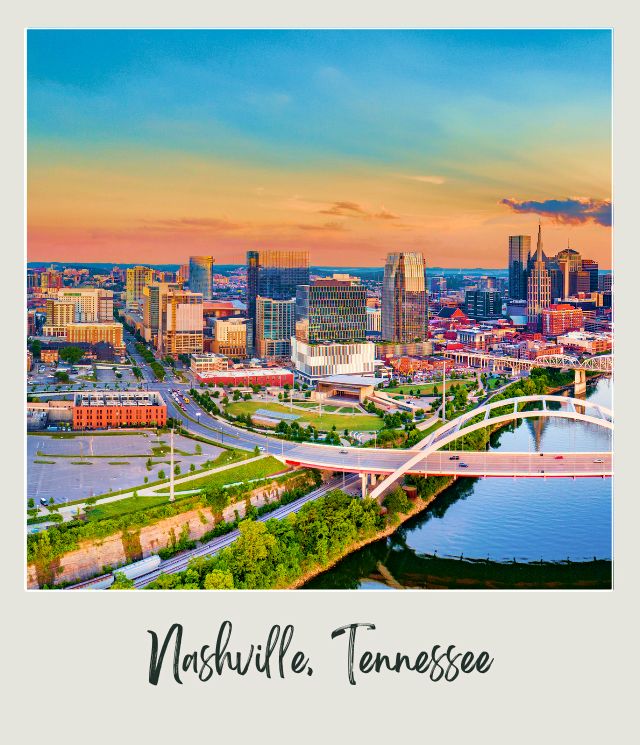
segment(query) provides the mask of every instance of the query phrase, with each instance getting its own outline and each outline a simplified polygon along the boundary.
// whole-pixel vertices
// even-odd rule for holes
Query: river
[[[482,479],[462,478],[442,493],[426,510],[400,526],[394,534],[351,554],[330,570],[310,581],[305,589],[389,589],[395,587],[426,587],[607,586],[606,576],[611,574],[612,546],[612,479],[585,478],[581,479]],[[491,448],[518,452],[603,451],[611,449],[611,432],[595,425],[559,419],[524,419],[515,429],[504,430],[492,436]],[[587,390],[587,398],[610,407],[612,402],[611,378],[602,378]]]

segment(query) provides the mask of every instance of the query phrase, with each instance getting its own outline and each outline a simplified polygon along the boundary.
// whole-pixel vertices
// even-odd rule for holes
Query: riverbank
[[[439,477],[443,480],[440,486],[426,499],[418,496],[413,500],[413,507],[409,512],[395,515],[398,519],[385,527],[372,536],[355,542],[345,549],[339,555],[332,558],[327,564],[313,568],[302,575],[294,582],[287,585],[281,589],[298,589],[314,578],[328,571],[349,555],[367,546],[390,536],[406,521],[417,515],[429,506],[437,497],[454,483],[457,477]]]

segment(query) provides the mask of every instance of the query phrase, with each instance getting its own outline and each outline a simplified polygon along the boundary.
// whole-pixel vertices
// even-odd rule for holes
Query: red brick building
[[[584,319],[582,309],[568,304],[552,304],[547,308],[542,310],[542,331],[544,335],[551,336],[556,336],[572,330],[578,330],[584,327]]]
[[[75,395],[73,411],[73,430],[82,430],[107,429],[122,427],[165,426],[167,419],[167,408],[159,393],[155,392],[94,392]]]

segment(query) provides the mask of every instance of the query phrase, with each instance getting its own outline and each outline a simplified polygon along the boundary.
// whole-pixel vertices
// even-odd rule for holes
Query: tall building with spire
[[[542,326],[542,311],[551,304],[551,280],[549,272],[546,267],[542,246],[541,225],[539,224],[537,243],[537,249],[529,273],[527,284],[527,326],[530,331],[539,332]]]

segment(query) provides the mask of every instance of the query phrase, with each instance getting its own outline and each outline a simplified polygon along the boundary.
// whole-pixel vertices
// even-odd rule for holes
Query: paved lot
[[[142,485],[146,476],[150,482],[158,479],[158,472],[163,469],[168,476],[169,454],[153,453],[153,449],[169,445],[169,435],[158,437],[150,433],[146,435],[81,435],[67,440],[44,435],[28,435],[27,440],[27,498],[33,498],[37,501],[53,497],[56,502],[63,503],[67,500],[75,500],[122,489]],[[207,460],[214,458],[221,452],[221,448],[201,443],[202,454],[195,454],[196,443],[192,440],[177,435],[174,439],[174,447],[191,455],[175,454],[175,463],[180,466],[182,474],[188,474],[191,462],[198,468]],[[146,462],[149,456],[155,465],[147,471]],[[81,460],[89,465],[77,465]],[[37,464],[33,461],[47,461]]]

